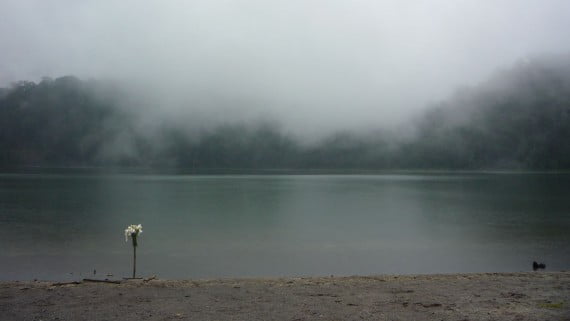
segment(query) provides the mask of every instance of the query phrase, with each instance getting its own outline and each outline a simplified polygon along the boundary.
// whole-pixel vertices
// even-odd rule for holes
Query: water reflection
[[[141,274],[156,274],[164,278],[299,275],[512,271],[529,270],[533,260],[546,261],[551,269],[566,269],[570,264],[570,238],[566,232],[570,226],[570,175],[526,174],[374,175],[189,176],[167,175],[83,175],[61,173],[51,174],[0,175],[0,254],[3,263],[0,269],[1,279],[64,279],[87,275],[94,270],[119,276],[128,275],[130,265],[130,250],[121,232],[127,224],[142,223],[146,230],[140,239],[138,268]]]

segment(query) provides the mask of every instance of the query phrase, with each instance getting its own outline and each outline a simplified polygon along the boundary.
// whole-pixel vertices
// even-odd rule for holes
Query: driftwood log
[[[60,282],[52,283],[52,286],[57,286],[74,285],[81,284],[81,282],[77,281],[72,281],[70,282]]]
[[[83,279],[83,282],[92,282],[105,283],[120,284],[121,282],[122,281],[114,280],[110,280],[104,279],[106,280],[94,279]]]

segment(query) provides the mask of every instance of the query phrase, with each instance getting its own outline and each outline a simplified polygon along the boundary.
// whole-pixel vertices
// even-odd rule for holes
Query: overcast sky
[[[282,0],[185,1],[101,0],[0,0],[0,87],[24,79],[37,81],[43,76],[57,77],[71,74],[83,78],[108,78],[131,81],[144,86],[150,86],[160,109],[206,109],[219,114],[275,117],[295,130],[308,131],[312,128],[350,128],[392,124],[429,103],[444,98],[459,86],[476,84],[489,76],[495,70],[540,53],[562,53],[570,51],[570,0],[472,0],[400,0],[396,1],[364,0]]]

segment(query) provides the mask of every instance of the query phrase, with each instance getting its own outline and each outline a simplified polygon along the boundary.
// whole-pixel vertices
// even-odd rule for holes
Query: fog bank
[[[433,101],[439,101],[461,85],[475,85],[497,68],[542,52],[570,52],[570,42],[566,41],[570,23],[570,2],[562,0],[495,1],[491,2],[446,0],[405,2],[399,1],[263,1],[259,0],[225,1],[71,1],[32,1],[4,0],[0,5],[0,87],[24,79],[39,81],[42,76],[56,77],[71,74],[81,78],[112,79],[131,86],[140,95],[141,104],[177,118],[178,113],[192,113],[201,118],[224,122],[270,119],[278,120],[290,131],[311,137],[338,130],[393,126]]]

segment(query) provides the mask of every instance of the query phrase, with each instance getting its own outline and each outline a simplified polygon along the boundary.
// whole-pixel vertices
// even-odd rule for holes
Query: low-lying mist
[[[431,102],[440,100],[458,86],[479,83],[499,66],[509,65],[516,58],[543,52],[570,52],[570,42],[565,41],[570,25],[570,1],[560,0],[496,1],[487,4],[477,0],[437,0],[414,2],[391,0],[328,1],[320,0],[210,0],[164,1],[154,0],[40,1],[3,0],[0,6],[0,87],[8,87],[10,83],[21,80],[40,82],[42,76],[73,75],[80,79],[97,79],[102,86],[112,86],[109,77],[118,83],[130,105],[146,111],[140,115],[152,123],[164,117],[184,121],[193,128],[234,123],[278,122],[287,135],[299,136],[299,141],[313,143],[338,130],[369,132],[379,127],[390,130],[401,125]]]
[[[185,98],[171,97],[160,87],[161,95],[144,86],[108,80],[81,80],[70,75],[55,79],[45,78],[38,82],[22,81],[0,91],[0,165],[4,167],[49,166],[97,166],[197,169],[501,169],[570,170],[570,145],[566,141],[570,134],[570,55],[538,57],[520,62],[509,68],[495,73],[493,77],[479,85],[458,90],[454,95],[417,113],[407,121],[395,122],[391,126],[380,120],[363,122],[334,122],[325,127],[327,116],[307,115],[299,109],[286,120],[262,107],[268,102],[249,99],[234,99],[231,93],[199,92],[189,89]],[[293,126],[295,116],[304,120]]]

